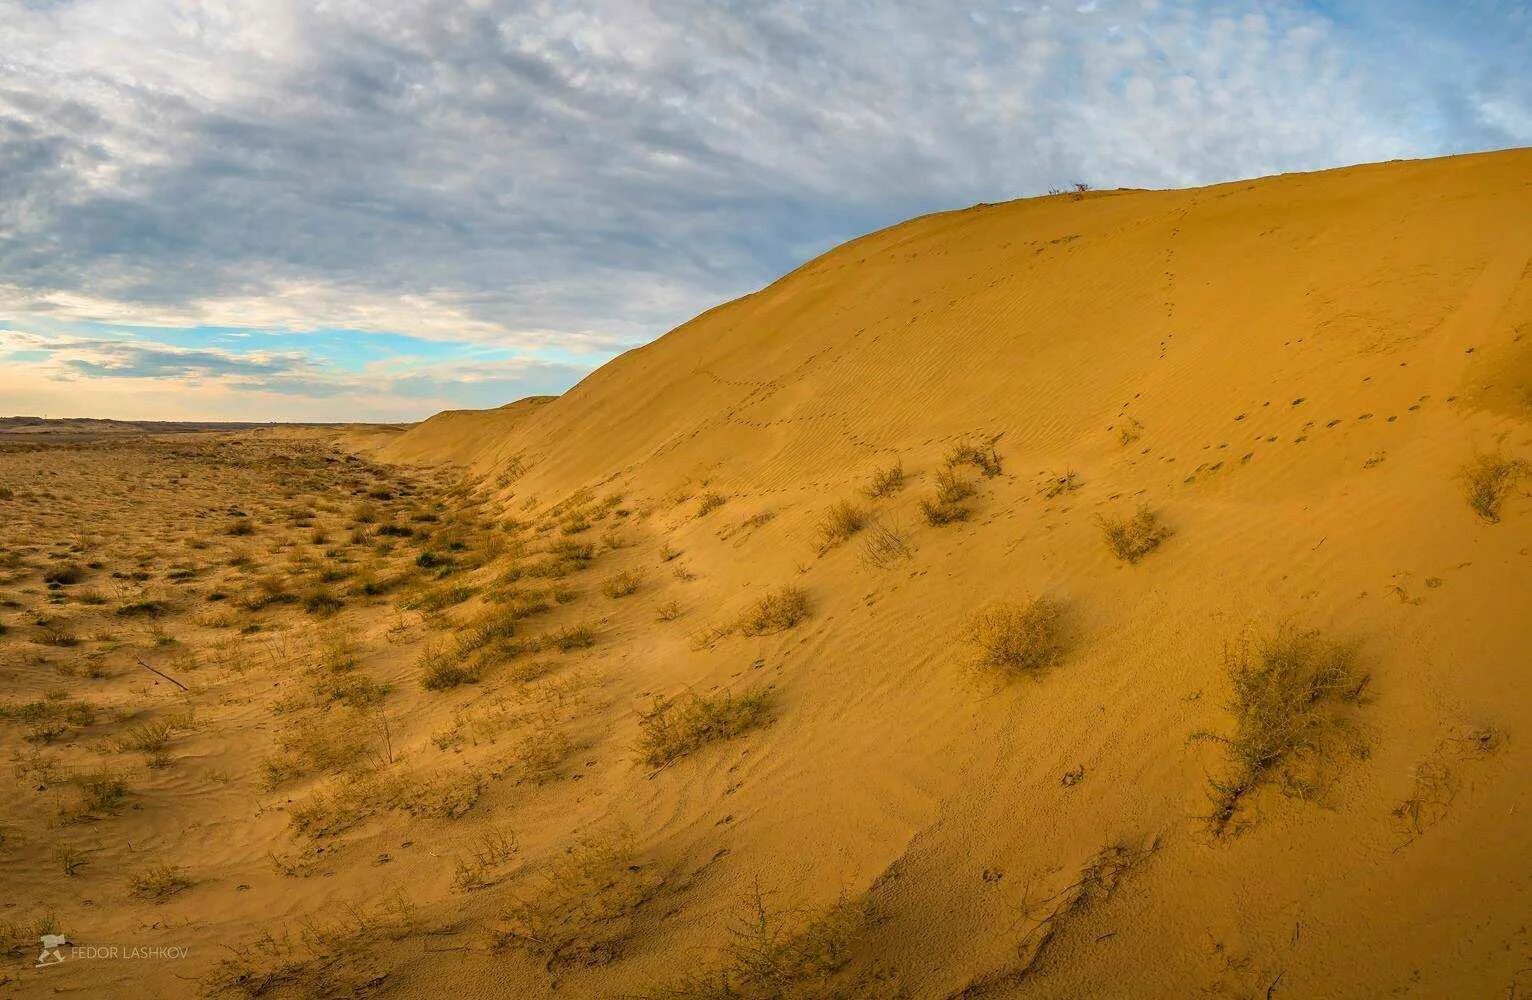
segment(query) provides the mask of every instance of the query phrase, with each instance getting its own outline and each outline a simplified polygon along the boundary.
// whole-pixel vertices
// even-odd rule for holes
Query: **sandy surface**
[[[431,419],[398,435],[293,430],[0,451],[0,740],[14,764],[0,848],[10,994],[472,997],[1517,997],[1531,989],[1528,754],[1532,685],[1532,152],[1514,151],[1177,190],[1054,196],[927,217],[858,240],[607,365],[563,397]],[[43,931],[83,944],[187,948],[185,958],[76,958],[34,970]],[[758,618],[757,602],[786,588],[804,604]],[[904,479],[868,496],[876,476],[898,466]],[[933,508],[941,484],[973,494]],[[1122,559],[1102,522],[1126,525]]]

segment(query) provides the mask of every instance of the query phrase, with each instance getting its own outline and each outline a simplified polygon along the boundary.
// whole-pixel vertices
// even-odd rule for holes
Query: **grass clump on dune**
[[[865,901],[847,901],[835,905],[807,921],[788,919],[788,915],[770,911],[758,891],[749,915],[731,928],[731,939],[719,967],[690,976],[659,991],[646,994],[647,1000],[868,1000],[904,995],[883,977],[858,975],[850,967],[853,946],[874,920],[872,908]]]
[[[497,946],[525,949],[543,958],[550,971],[575,966],[599,966],[616,960],[634,931],[638,912],[657,890],[662,880],[637,861],[630,838],[620,835],[586,838],[575,843],[549,865],[535,894],[515,898],[505,914],[503,926],[496,936]]]
[[[968,519],[969,511],[964,502],[975,495],[976,489],[972,481],[958,475],[949,468],[937,472],[935,497],[921,500],[920,508],[927,522],[934,527]]]
[[[1251,646],[1248,641],[1225,649],[1224,663],[1233,691],[1227,707],[1234,717],[1234,729],[1227,736],[1202,731],[1193,736],[1223,744],[1229,757],[1229,769],[1222,777],[1209,779],[1213,811],[1208,820],[1213,834],[1221,836],[1232,830],[1241,803],[1252,791],[1279,774],[1289,792],[1310,796],[1316,789],[1310,773],[1327,751],[1329,743],[1345,725],[1341,710],[1360,703],[1370,677],[1358,669],[1354,647],[1326,640],[1317,632],[1303,632],[1285,628]]]
[[[746,611],[738,623],[741,631],[747,635],[756,636],[779,632],[791,628],[806,618],[810,612],[807,594],[802,588],[788,585],[766,594]]]
[[[987,605],[972,616],[966,628],[966,639],[978,648],[980,664],[1008,675],[1034,674],[1052,666],[1061,660],[1066,648],[1061,606],[1049,598],[1039,597],[1018,602],[1000,601]]]
[[[456,650],[445,647],[432,647],[423,652],[416,664],[420,671],[420,685],[427,690],[445,690],[465,684],[477,682],[482,677],[482,670],[479,664],[463,659]]]
[[[726,498],[721,494],[715,491],[709,491],[700,498],[695,516],[701,518],[720,507],[726,502]]]
[[[1141,508],[1131,517],[1126,519],[1104,516],[1097,519],[1108,546],[1117,558],[1134,564],[1157,547],[1172,534],[1170,529],[1161,522],[1155,513],[1146,508]]]
[[[1002,469],[1002,462],[994,446],[994,440],[981,445],[970,442],[959,443],[949,450],[944,459],[944,464],[949,470],[962,465],[971,465],[979,469],[986,477],[991,478],[999,475]]]
[[[542,643],[565,653],[592,647],[595,643],[596,637],[595,629],[588,625],[569,625],[545,637]]]
[[[817,527],[819,537],[818,552],[822,555],[850,538],[862,529],[867,521],[867,513],[864,508],[848,501],[840,501],[826,510]]]
[[[677,698],[655,700],[649,709],[640,713],[640,738],[635,748],[639,760],[652,768],[663,767],[711,742],[733,738],[765,723],[769,718],[770,700],[766,689],[755,688],[738,695],[727,692],[711,697],[703,697],[693,693]]]
[[[1481,518],[1490,523],[1499,522],[1502,504],[1520,479],[1532,468],[1532,464],[1524,460],[1509,458],[1501,454],[1480,454],[1464,467],[1459,474],[1469,504]]]
[[[905,472],[901,461],[896,461],[893,465],[876,471],[864,492],[870,499],[879,499],[891,496],[901,491],[905,485]]]
[[[193,883],[182,866],[158,865],[129,876],[129,886],[131,894],[135,897],[156,903],[162,903],[178,893],[190,888]]]
[[[643,574],[635,570],[624,570],[607,579],[602,585],[601,590],[604,595],[610,599],[619,599],[630,596],[639,590],[643,580]]]

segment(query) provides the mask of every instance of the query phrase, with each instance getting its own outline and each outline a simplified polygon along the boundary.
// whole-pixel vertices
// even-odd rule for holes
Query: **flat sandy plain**
[[[0,434],[0,746],[9,768],[0,833],[1,994],[18,996],[890,998],[1007,997],[1520,997],[1532,990],[1532,787],[1532,151],[1513,151],[1166,191],[1065,194],[924,217],[857,240],[606,365],[568,393],[396,428],[166,428]],[[35,965],[44,933],[120,954]]]

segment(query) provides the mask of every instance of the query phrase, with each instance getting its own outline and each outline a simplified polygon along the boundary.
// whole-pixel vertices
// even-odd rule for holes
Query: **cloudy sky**
[[[450,406],[484,406],[565,388],[608,359],[850,237],[922,212],[1034,194],[1079,178],[1101,186],[1176,186],[1340,164],[1532,144],[1532,0],[1269,0],[1247,3],[1135,0],[1054,3],[933,0],[567,0],[0,0],[0,413],[226,419],[413,419]]]

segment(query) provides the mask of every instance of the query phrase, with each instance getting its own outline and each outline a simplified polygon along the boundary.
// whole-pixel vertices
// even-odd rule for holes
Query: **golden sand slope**
[[[138,928],[159,919],[199,950],[178,968],[133,971],[158,992],[599,997],[1229,997],[1514,996],[1532,988],[1527,734],[1532,731],[1532,477],[1532,151],[1515,151],[1170,191],[1048,197],[927,217],[855,241],[607,366],[555,401],[429,420],[382,447],[387,460],[466,464],[469,489],[413,484],[409,503],[450,523],[383,538],[315,476],[316,505],[351,540],[334,562],[388,567],[387,595],[357,587],[321,617],[298,606],[260,609],[262,628],[315,651],[290,667],[199,665],[199,733],[175,763],[174,797],[135,791],[135,809],[89,827],[151,844],[198,880],[163,903],[127,903]],[[356,641],[355,669],[390,686],[376,701],[284,704],[259,681],[325,678],[324,639],[339,629]],[[361,731],[376,733],[354,761],[281,770],[303,734]],[[22,974],[22,985],[125,988],[125,971],[77,966]],[[69,928],[102,921],[65,879],[27,876]],[[26,605],[46,564],[34,552],[9,572]],[[214,752],[230,778],[209,792],[198,762]],[[171,819],[211,832],[172,834]]]

